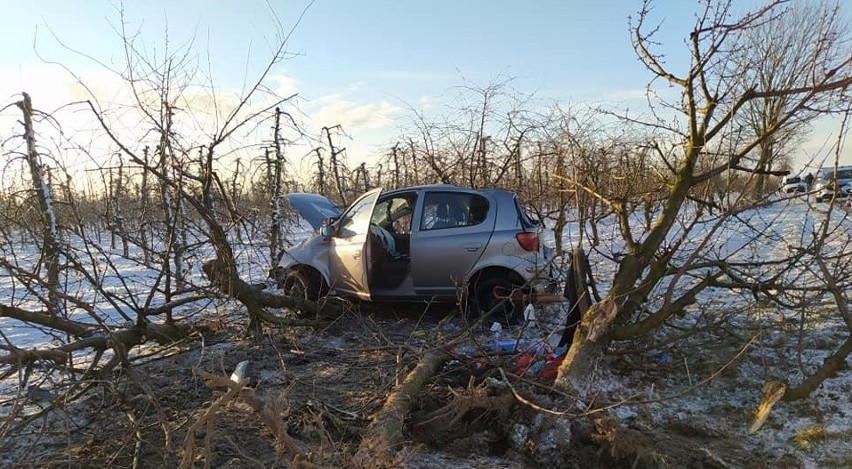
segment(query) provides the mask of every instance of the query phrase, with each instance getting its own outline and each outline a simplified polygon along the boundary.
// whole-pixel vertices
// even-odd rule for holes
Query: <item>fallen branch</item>
[[[37,361],[48,360],[58,364],[65,364],[68,358],[68,353],[59,350],[51,349],[38,349],[28,350],[12,346],[0,345],[0,350],[5,350],[9,352],[7,355],[0,356],[0,365],[6,365],[29,364]]]
[[[482,409],[488,412],[506,412],[510,409],[515,397],[512,393],[505,392],[495,395],[489,395],[486,383],[475,386],[472,376],[466,390],[462,392],[449,389],[453,396],[448,404],[426,415],[423,421],[417,423],[417,425],[426,425],[431,424],[439,431],[446,431],[453,427],[466,415],[473,410]]]
[[[256,319],[282,326],[311,326],[324,325],[328,323],[321,321],[297,320],[282,318],[266,312],[264,308],[290,308],[305,311],[317,317],[335,319],[343,313],[335,304],[327,302],[317,302],[290,296],[271,294],[238,278],[228,269],[223,261],[217,258],[209,260],[203,264],[202,270],[212,286],[218,289],[221,293],[242,303],[249,309],[250,320]]]
[[[96,329],[97,325],[84,323],[76,321],[65,319],[59,316],[51,315],[47,312],[29,311],[11,305],[0,304],[0,317],[9,317],[20,321],[38,325],[61,331],[77,337],[87,337],[93,334]]]
[[[241,384],[230,388],[227,393],[221,396],[215,401],[204,412],[187,430],[183,447],[183,456],[179,468],[182,469],[190,468],[194,465],[195,453],[195,437],[202,425],[208,426],[205,439],[206,454],[210,454],[209,448],[210,442],[210,428],[213,420],[219,409],[223,407],[235,398],[239,393],[241,389]],[[197,372],[199,375],[204,372]],[[207,467],[210,466],[208,461]]]
[[[765,383],[761,390],[763,396],[753,421],[749,428],[749,433],[755,433],[761,428],[774,405],[784,396],[786,389],[786,384],[773,380]]]
[[[58,365],[66,364],[71,353],[81,350],[90,349],[96,352],[112,349],[125,352],[135,346],[152,340],[162,345],[174,343],[186,337],[190,327],[184,324],[171,324],[146,323],[142,325],[94,334],[90,330],[86,337],[55,347],[27,350],[12,346],[0,346],[1,350],[9,353],[0,356],[0,366],[9,366],[9,369],[0,371],[0,379],[10,376],[18,370],[38,361],[50,361]]]
[[[450,355],[441,350],[434,350],[427,353],[420,359],[415,367],[406,377],[389,395],[383,407],[373,418],[372,422],[367,429],[353,460],[356,467],[386,467],[392,464],[392,453],[398,446],[402,440],[403,423],[411,408],[412,404],[423,387]]]
[[[190,428],[187,434],[184,446],[184,456],[180,467],[191,467],[195,445],[194,441],[196,430],[204,423],[210,426],[213,418],[218,410],[228,403],[239,399],[249,405],[253,411],[257,412],[261,420],[273,433],[279,454],[291,456],[288,467],[310,469],[316,469],[321,467],[309,461],[309,455],[304,452],[299,441],[288,434],[286,417],[289,412],[286,408],[286,399],[265,399],[258,396],[253,388],[244,387],[244,380],[237,381],[200,370],[194,370],[195,375],[207,380],[207,387],[228,389],[226,393],[216,400]],[[211,429],[207,429],[206,438],[210,439]]]

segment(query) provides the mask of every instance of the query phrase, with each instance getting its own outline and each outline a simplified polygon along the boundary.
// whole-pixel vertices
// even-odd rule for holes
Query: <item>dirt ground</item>
[[[363,434],[391,390],[404,378],[426,351],[465,329],[465,321],[444,308],[411,315],[413,307],[350,312],[323,328],[266,329],[264,338],[251,340],[239,337],[245,325],[240,315],[226,312],[204,319],[210,333],[155,353],[140,351],[137,365],[96,386],[85,399],[75,401],[0,441],[0,466],[11,467],[177,467],[182,463],[192,467],[351,467]],[[836,448],[813,458],[793,443],[780,447],[743,436],[755,402],[728,403],[723,397],[743,381],[725,377],[679,395],[703,371],[698,363],[690,372],[657,351],[615,350],[600,368],[600,392],[588,408],[552,387],[552,380],[519,376],[516,352],[472,357],[458,355],[447,361],[417,398],[405,423],[403,445],[388,465],[411,468],[644,467],[753,468],[848,467],[852,458],[842,437],[830,432],[823,438]],[[237,395],[205,378],[204,372],[227,378],[242,361],[248,361],[247,388]],[[718,395],[718,405],[695,407],[694,402]],[[480,337],[491,337],[488,323],[476,327]],[[770,419],[768,432],[785,423]]]

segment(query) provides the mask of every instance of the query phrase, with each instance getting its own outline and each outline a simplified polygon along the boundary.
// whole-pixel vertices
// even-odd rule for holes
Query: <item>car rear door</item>
[[[492,235],[496,218],[492,201],[484,195],[474,191],[444,191],[438,189],[426,191],[418,208],[418,212],[411,235],[411,270],[415,291],[422,296],[453,296],[458,287],[462,286],[472,268],[482,255]]]
[[[329,253],[330,288],[339,291],[355,295],[363,299],[370,300],[370,293],[367,278],[367,267],[368,263],[366,245],[368,238],[372,214],[377,200],[381,192],[380,188],[366,193],[357,200],[344,212],[336,223],[331,237]]]

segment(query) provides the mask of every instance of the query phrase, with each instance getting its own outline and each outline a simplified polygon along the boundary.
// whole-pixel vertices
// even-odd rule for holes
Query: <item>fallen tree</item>
[[[444,350],[434,350],[423,355],[410,373],[389,393],[381,410],[372,418],[372,422],[363,436],[358,450],[354,457],[355,464],[359,467],[392,467],[395,462],[395,457],[393,452],[399,449],[399,445],[403,438],[403,424],[412,407],[417,401],[417,397],[439,368],[449,357]]]

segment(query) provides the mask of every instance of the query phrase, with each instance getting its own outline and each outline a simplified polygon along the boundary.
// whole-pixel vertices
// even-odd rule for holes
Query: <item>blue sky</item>
[[[286,33],[293,27],[287,50],[294,55],[272,71],[281,79],[281,90],[296,92],[304,99],[302,106],[320,125],[333,125],[338,117],[353,140],[349,146],[351,158],[381,148],[409,107],[418,107],[425,102],[447,102],[450,90],[466,81],[483,86],[506,77],[513,77],[512,87],[542,99],[568,103],[628,102],[640,94],[650,76],[638,62],[629,42],[628,16],[636,14],[639,0],[554,1],[460,0],[401,1],[387,0],[317,0],[311,4],[304,1],[145,0],[127,2],[123,5],[129,29],[140,32],[140,39],[152,50],[162,53],[168,35],[170,50],[194,40],[195,60],[205,68],[209,62],[216,85],[238,90],[246,79],[246,70],[255,70],[267,60],[276,38],[276,25],[270,12],[272,8]],[[5,52],[0,57],[0,94],[9,102],[20,90],[28,90],[35,100],[62,101],[56,69],[45,77],[32,74],[43,60],[60,62],[75,71],[97,70],[98,64],[60,48],[56,39],[107,64],[121,64],[121,44],[117,32],[120,2],[99,0],[45,0],[28,2],[0,0],[5,20],[0,33]],[[677,57],[690,30],[697,0],[658,1],[653,16],[664,25],[658,40],[665,42],[670,64],[677,66]]]
[[[354,84],[362,85],[362,92],[407,100],[423,92],[435,94],[460,83],[460,76],[480,84],[502,74],[516,77],[522,85],[554,99],[599,96],[612,91],[642,87],[647,79],[634,56],[627,31],[627,16],[635,13],[638,2],[622,0],[517,2],[513,1],[467,1],[317,0],[312,4],[290,1],[271,2],[284,27],[290,29],[306,7],[305,15],[291,36],[289,51],[300,54],[282,65],[299,82],[301,90],[316,95],[336,93]],[[229,85],[239,79],[248,54],[261,61],[276,33],[267,3],[258,1],[145,1],[128,1],[123,5],[130,24],[141,29],[145,41],[162,44],[167,28],[172,44],[181,44],[196,35],[196,43],[212,51],[214,68]],[[69,46],[89,53],[104,61],[120,59],[120,45],[114,29],[118,25],[117,2],[98,0],[53,0],[26,2],[3,1],[7,19],[1,32],[4,43],[3,66],[38,62],[32,46],[38,28],[37,50],[48,60],[80,60],[58,50],[49,30]],[[666,17],[688,18],[691,1],[665,2]]]

